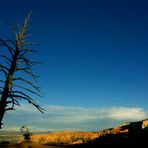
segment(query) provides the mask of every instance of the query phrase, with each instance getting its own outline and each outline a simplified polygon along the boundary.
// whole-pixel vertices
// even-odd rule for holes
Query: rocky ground
[[[142,121],[127,123],[123,125],[113,128],[104,130],[98,133],[99,136],[94,138],[90,140],[85,140],[85,142],[83,142],[82,137],[80,140],[78,137],[78,132],[77,135],[77,139],[75,142],[66,144],[68,143],[65,142],[57,143],[54,144],[47,141],[47,143],[43,143],[38,141],[28,140],[30,141],[23,141],[19,143],[15,144],[9,144],[9,142],[1,142],[0,147],[1,148],[43,148],[61,148],[65,147],[70,148],[68,147],[78,148],[82,148],[87,146],[92,147],[98,147],[98,145],[121,145],[142,145],[146,145],[148,142],[148,120],[144,120]],[[88,134],[90,137],[90,133],[82,133],[86,135]],[[66,138],[66,134],[65,133],[64,138]],[[96,133],[95,131],[95,135],[96,137]],[[41,136],[40,139],[42,138]]]

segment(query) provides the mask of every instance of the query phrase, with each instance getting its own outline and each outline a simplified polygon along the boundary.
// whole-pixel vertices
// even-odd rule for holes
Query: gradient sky
[[[8,37],[10,29],[5,22],[10,21],[16,24],[19,20],[21,23],[26,15],[32,10],[31,20],[30,24],[31,28],[32,40],[39,43],[35,48],[40,53],[32,58],[44,63],[33,68],[40,76],[38,80],[43,90],[44,97],[38,100],[39,104],[45,107],[46,111],[46,115],[42,115],[24,104],[24,108],[25,112],[20,111],[13,113],[8,113],[5,118],[5,128],[17,128],[23,124],[26,124],[32,128],[56,130],[70,129],[85,130],[97,130],[117,125],[123,122],[143,119],[147,118],[148,106],[148,30],[148,2],[145,0],[20,0],[0,0],[0,37]],[[36,120],[31,117],[39,117]],[[22,114],[27,117],[22,118]]]

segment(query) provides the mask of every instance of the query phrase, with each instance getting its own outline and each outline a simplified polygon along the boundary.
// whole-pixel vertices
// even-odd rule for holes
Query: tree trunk
[[[5,111],[7,104],[8,90],[7,88],[7,91],[5,87],[5,91],[4,89],[3,93],[1,97],[0,104],[0,130],[2,127],[3,123],[2,122],[5,112]]]
[[[5,85],[1,96],[0,105],[0,129],[1,129],[3,124],[2,121],[6,110],[7,104],[7,100],[9,93],[9,92],[11,85],[12,80],[16,65],[17,58],[18,54],[18,49],[16,49],[16,51],[13,57],[13,59],[11,63],[11,64],[7,78],[5,82]]]

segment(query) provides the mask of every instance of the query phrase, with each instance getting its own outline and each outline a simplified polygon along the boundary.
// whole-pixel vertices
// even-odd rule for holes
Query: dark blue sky
[[[39,100],[42,104],[70,106],[97,107],[128,106],[126,107],[141,107],[148,110],[147,100],[148,98],[148,8],[148,2],[143,0],[62,0],[0,0],[0,36],[4,36],[7,37],[9,31],[7,26],[4,22],[8,20],[15,23],[19,20],[22,22],[25,16],[32,10],[31,20],[30,24],[32,28],[31,31],[33,41],[40,43],[34,48],[40,52],[35,58],[44,63],[34,69],[40,74],[39,82],[43,89],[44,95],[43,102]]]

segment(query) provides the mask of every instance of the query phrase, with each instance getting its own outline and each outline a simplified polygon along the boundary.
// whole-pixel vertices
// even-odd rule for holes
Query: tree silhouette
[[[29,56],[27,56],[31,53],[36,53],[36,51],[29,48],[35,43],[28,41],[28,40],[30,28],[29,28],[28,24],[30,17],[31,12],[25,19],[23,24],[22,26],[19,22],[17,27],[16,27],[11,24],[10,24],[12,28],[14,36],[14,39],[5,39],[7,40],[0,39],[0,54],[3,49],[5,54],[6,52],[7,54],[8,55],[4,54],[0,55],[1,57],[4,61],[0,66],[0,71],[2,75],[0,78],[0,108],[0,128],[2,128],[2,122],[4,115],[6,111],[12,110],[16,109],[13,107],[18,106],[20,106],[20,102],[21,100],[25,100],[29,103],[36,107],[42,114],[43,112],[43,108],[41,108],[31,96],[33,94],[38,96],[42,96],[41,95],[40,87],[37,86],[36,81],[37,75],[35,75],[32,71],[32,66],[36,64],[38,64],[38,62],[33,62]]]

